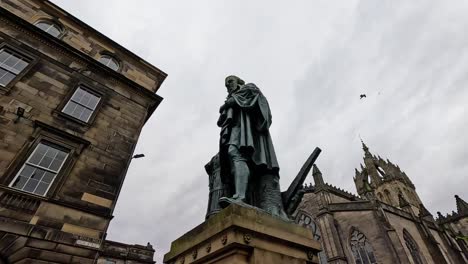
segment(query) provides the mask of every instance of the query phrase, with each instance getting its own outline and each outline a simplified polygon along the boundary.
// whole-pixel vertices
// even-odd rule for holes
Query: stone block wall
[[[11,1],[0,1],[0,51],[7,50],[28,60],[28,66],[22,70],[6,85],[0,84],[0,240],[9,243],[0,243],[0,259],[7,259],[10,263],[50,261],[56,256],[54,263],[93,263],[104,244],[104,238],[129,164],[142,127],[162,100],[155,92],[159,87],[166,75],[155,67],[146,63],[133,54],[48,1],[25,0]],[[38,145],[43,142],[66,149],[68,156],[43,196],[13,188],[11,184]],[[89,120],[84,121],[67,114],[63,110],[79,86],[100,99]],[[56,38],[36,27],[33,23],[46,17],[59,22],[66,30],[61,38]],[[98,56],[101,49],[110,52],[120,60],[121,69],[115,71],[98,62]],[[146,252],[142,263],[152,263],[152,255]],[[138,255],[139,250],[137,245],[129,251],[129,256]],[[18,115],[19,109],[24,109],[24,114]],[[15,245],[14,252],[11,245]]]

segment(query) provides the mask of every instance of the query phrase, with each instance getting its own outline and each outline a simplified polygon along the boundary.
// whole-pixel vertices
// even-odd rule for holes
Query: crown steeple
[[[363,151],[364,149],[365,157],[372,157],[372,155],[369,150],[369,149],[362,139],[361,138],[362,147]]]
[[[413,184],[405,172],[402,171],[399,166],[391,162],[389,159],[383,158],[379,155],[375,155],[370,152],[369,148],[361,138],[362,148],[364,152],[364,167],[361,163],[361,169],[356,169],[354,179],[358,193],[363,196],[370,191],[374,193],[378,200],[394,206],[399,207],[400,203],[411,205],[418,213],[421,202],[416,192]],[[401,194],[404,201],[400,200],[399,194]]]

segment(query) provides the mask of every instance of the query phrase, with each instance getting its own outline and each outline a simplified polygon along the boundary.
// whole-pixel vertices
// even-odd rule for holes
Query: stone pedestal
[[[212,263],[245,264],[273,264],[277,263],[300,264],[318,263],[317,255],[321,245],[312,238],[312,231],[291,222],[288,222],[252,208],[247,208],[233,204],[171,243],[171,251],[164,256],[164,264]]]

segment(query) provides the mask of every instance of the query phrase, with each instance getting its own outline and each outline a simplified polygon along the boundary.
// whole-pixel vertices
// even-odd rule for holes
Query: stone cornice
[[[99,216],[109,220],[113,219],[113,217],[108,209],[102,210],[96,210],[82,206],[52,198],[39,196],[5,186],[0,185],[0,191],[24,197],[27,199],[41,201],[55,204],[64,206],[81,211]]]
[[[447,214],[446,216],[438,215],[438,218],[436,219],[437,223],[442,224],[448,223],[455,222],[464,218],[468,218],[468,216],[461,215],[455,212],[452,212],[452,214]]]
[[[317,192],[323,190],[332,193],[341,197],[346,198],[352,201],[362,201],[363,199],[353,194],[335,186],[327,183],[322,184],[324,185],[319,186],[315,186],[311,184],[303,186],[303,189],[305,193],[310,193]]]
[[[167,74],[155,66],[140,57],[119,44],[108,37],[87,24],[66,11],[48,0],[42,0],[45,4],[50,6],[62,13],[66,15],[67,18],[78,24],[83,27],[83,28],[92,32],[100,38],[104,39],[104,40],[109,42],[111,46],[116,47],[132,57],[133,59],[142,63],[146,67],[159,73],[163,77],[158,85],[158,89],[162,83],[167,76]]]
[[[120,82],[140,94],[150,98],[155,102],[155,109],[159,104],[163,98],[123,75],[107,67],[86,54],[79,51],[63,41],[52,36],[12,13],[0,6],[0,21],[4,21],[23,33],[46,45],[59,53],[72,59],[83,67],[87,67],[88,69],[102,73],[112,81],[116,82]],[[158,88],[161,84],[165,77],[161,80],[158,80]]]
[[[154,263],[153,258],[155,251],[152,247],[147,246],[137,245],[138,244],[132,245],[113,241],[109,240],[105,240],[101,254],[101,256],[112,257],[119,259],[124,258],[127,260],[134,260],[139,262],[148,263]],[[118,248],[117,250],[113,250],[113,248]]]

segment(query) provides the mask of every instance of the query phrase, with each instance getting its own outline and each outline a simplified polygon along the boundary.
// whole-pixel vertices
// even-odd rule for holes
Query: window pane
[[[32,174],[30,178],[33,179],[37,180],[41,180],[45,172],[46,171],[37,168],[33,174]]]
[[[42,154],[40,155],[44,155],[50,147],[42,143],[39,143],[37,148],[36,151],[36,152]]]
[[[11,56],[11,52],[10,54],[9,52],[5,50],[1,50],[0,53],[0,65],[4,63],[7,59],[7,58]]]
[[[49,168],[54,171],[58,171],[58,170],[60,167],[62,163],[62,161],[55,159],[54,159],[51,164]]]
[[[40,180],[43,182],[48,183],[52,182],[52,181],[55,176],[56,175],[50,172],[45,172],[45,173],[42,179]]]
[[[29,192],[33,192],[37,186],[39,182],[39,181],[34,179],[30,179],[24,187],[23,190]]]
[[[19,62],[13,67],[18,71],[18,73],[20,72],[27,67],[28,63],[25,61],[21,59],[22,60],[17,61]]]
[[[411,254],[412,257],[415,264],[422,264],[423,262],[419,253],[418,247],[416,243],[409,233],[404,228],[403,233],[403,235],[405,242],[406,245]]]
[[[39,28],[45,31],[50,27],[50,23],[43,21],[39,22],[35,25]]]
[[[36,28],[37,27],[55,37],[58,37],[61,33],[62,32],[61,28],[57,25],[51,22],[47,21],[41,21],[36,24]]]
[[[85,121],[86,123],[89,119],[92,113],[92,111],[88,109],[85,108],[84,107],[80,116],[79,119]]]
[[[62,161],[66,158],[67,154],[66,152],[59,150],[58,149],[57,157],[56,155],[55,159],[58,160]]]
[[[20,189],[22,189],[26,182],[27,182],[28,178],[22,177],[21,176],[17,177],[17,178],[12,185],[12,187]]]
[[[80,105],[77,104],[75,110],[70,114],[76,118],[80,119],[80,117],[83,111],[84,107]]]
[[[46,156],[51,158],[55,158],[56,155],[58,151],[56,149],[49,147],[48,146],[47,152],[45,154]]]
[[[359,247],[359,252],[362,259],[362,263],[365,264],[371,264],[367,256],[367,252],[363,249],[365,248]]]
[[[371,262],[372,263],[376,263],[376,261],[371,247],[369,243],[367,241],[365,244],[365,249],[369,258],[369,259]]]
[[[48,183],[40,182],[35,191],[33,192],[39,195],[44,195],[49,185]]]
[[[2,68],[3,68],[15,74],[17,74],[21,71],[16,70],[15,67],[15,66],[20,60],[19,58],[13,55],[12,55],[2,64]]]
[[[110,68],[114,70],[118,70],[119,66],[117,60],[108,55],[102,55],[98,61]]]
[[[48,31],[46,32],[55,37],[57,37],[61,34],[61,30],[55,25],[51,26],[53,27],[50,27]]]
[[[100,62],[105,65],[107,66],[110,60],[109,58],[105,57],[101,57]]]
[[[83,89],[79,88],[77,90],[77,95],[72,98],[73,101],[78,103],[81,105],[91,109],[92,110],[94,110],[95,106],[96,106],[100,99],[99,97]]]
[[[36,149],[33,153],[33,155],[29,158],[28,162],[36,165],[39,164],[42,159],[42,158],[47,151],[48,147],[47,146],[43,144],[39,144]]]
[[[49,168],[50,165],[52,161],[52,158],[48,157],[49,156],[44,156],[39,164],[40,166],[45,168]]]
[[[90,109],[94,110],[98,103],[100,99],[100,98],[94,95],[91,95],[90,101],[89,101],[87,105]]]
[[[13,80],[16,76],[13,74],[7,71],[0,68],[0,85],[5,86]]]
[[[90,101],[89,102],[88,107],[93,110],[97,108],[96,107],[99,102],[99,99],[101,98],[94,96],[92,96]]]
[[[72,95],[72,100],[76,102],[80,102],[83,96],[85,91],[84,92],[81,88],[77,88],[73,96]]]
[[[28,178],[32,176],[32,175],[35,171],[35,168],[29,165],[25,165],[20,173],[20,175]]]
[[[350,240],[351,249],[353,253],[355,260],[356,263],[365,264],[372,264],[377,263],[375,259],[375,257],[373,253],[372,247],[368,241],[367,240],[365,235],[357,230],[354,230],[351,235]]]
[[[91,97],[91,96],[88,92],[84,92],[84,94],[80,101],[78,102],[82,105],[87,106],[87,104],[88,104]]]
[[[69,101],[65,107],[62,112],[67,113],[65,114],[71,115],[74,111],[77,105],[77,104],[71,101],[70,102]]]
[[[118,62],[116,62],[112,60],[112,61],[109,62],[108,67],[114,70],[117,70],[119,67],[117,63]]]
[[[361,258],[361,256],[359,254],[358,249],[357,251],[356,247],[355,247],[352,249],[356,264],[363,264]]]

